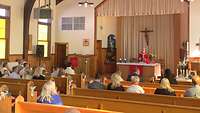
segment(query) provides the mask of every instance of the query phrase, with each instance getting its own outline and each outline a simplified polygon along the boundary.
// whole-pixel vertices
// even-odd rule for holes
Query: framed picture
[[[89,46],[89,39],[83,39],[83,46]]]

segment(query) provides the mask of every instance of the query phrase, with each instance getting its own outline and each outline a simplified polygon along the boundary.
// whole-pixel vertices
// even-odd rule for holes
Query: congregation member
[[[132,84],[133,83],[127,90],[127,92],[133,93],[144,94],[145,93],[142,87],[140,85],[139,87],[140,78],[137,76],[132,76],[131,79]]]
[[[131,81],[131,77],[134,76],[139,76],[140,74],[140,70],[137,68],[135,68],[135,71],[131,74],[128,75],[127,81]]]
[[[154,94],[165,95],[167,95],[176,96],[175,91],[175,90],[171,88],[169,80],[166,78],[164,78],[161,80],[160,87],[155,90]]]
[[[72,67],[70,61],[67,65],[66,69],[65,70],[66,75],[67,74],[74,75],[75,73],[74,69]]]
[[[2,78],[9,78],[10,76],[10,72],[8,70],[4,70],[4,75],[3,73]]]
[[[40,73],[40,68],[38,67],[36,67],[33,75],[32,79],[41,80],[45,80],[45,76],[41,74]]]
[[[21,79],[20,75],[19,74],[19,70],[18,66],[14,66],[12,70],[14,71],[10,74],[9,78],[16,79]]]
[[[170,84],[177,84],[176,78],[175,77],[172,73],[170,69],[166,69],[164,73],[164,74],[163,78],[167,78],[169,80]],[[161,79],[162,81],[162,78]]]
[[[185,97],[189,97],[200,98],[200,77],[197,75],[192,77],[192,82],[193,86],[191,88],[187,89],[184,95]]]
[[[89,85],[88,83],[88,88],[91,89],[105,89],[105,87],[101,81],[101,77],[99,73],[96,73],[95,80],[90,81]]]
[[[6,63],[5,61],[2,65],[1,71],[0,69],[2,75],[4,75],[4,73],[5,71],[9,73],[9,76],[11,71],[8,66],[8,65],[7,61]]]
[[[17,66],[19,70],[23,69],[24,67],[24,63],[26,62],[22,59],[18,59],[15,61],[19,63],[18,64]]]
[[[0,88],[0,100],[6,97],[7,96],[11,96],[11,92],[10,94],[9,89],[7,85],[2,85]]]
[[[43,85],[41,93],[37,101],[39,103],[51,104],[58,105],[63,105],[63,103],[60,96],[59,95],[57,91],[56,84],[55,86],[55,82],[54,80],[50,80],[48,81]]]
[[[107,89],[110,90],[121,91],[125,91],[124,87],[121,85],[121,83],[123,80],[121,76],[120,72],[115,72],[117,73],[113,73],[111,77],[111,81],[112,81],[109,85],[108,83]]]
[[[21,72],[19,72],[22,77],[22,79],[32,79],[32,73],[33,75],[32,69],[31,69],[29,64],[28,63],[24,63],[24,66],[22,70],[19,71]]]
[[[39,74],[45,76],[47,72],[46,65],[45,64],[41,64],[39,67]]]
[[[58,77],[60,69],[58,68],[60,67],[53,67],[53,72],[51,73],[51,77]]]

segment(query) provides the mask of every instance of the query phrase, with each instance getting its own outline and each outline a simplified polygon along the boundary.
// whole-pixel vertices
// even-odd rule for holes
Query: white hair
[[[74,108],[71,108],[64,113],[82,113],[80,111]]]
[[[137,76],[131,76],[131,81],[134,83],[139,83],[140,82],[140,78]]]

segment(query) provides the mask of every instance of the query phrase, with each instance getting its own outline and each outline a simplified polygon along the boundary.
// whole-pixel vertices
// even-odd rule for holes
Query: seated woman
[[[196,75],[192,77],[192,82],[193,86],[191,88],[187,89],[184,95],[185,97],[189,97],[200,98],[200,77],[197,75]]]
[[[10,94],[9,89],[7,85],[2,85],[0,88],[0,100],[5,97],[7,96],[11,96],[11,92]]]
[[[132,75],[131,80],[133,83],[127,90],[127,92],[136,93],[140,94],[144,94],[144,91],[142,87],[140,85],[139,87],[140,78],[137,76],[133,76]]]
[[[112,83],[108,84],[107,89],[110,90],[121,91],[125,91],[124,87],[121,85],[121,82],[124,80],[121,78],[121,74],[118,72],[114,73],[113,73],[111,77],[111,79]]]
[[[58,105],[63,105],[63,103],[59,95],[58,94],[57,89],[55,83],[55,81],[54,80],[50,80],[48,81],[44,84],[40,95],[37,101],[39,103],[53,104]]]
[[[154,94],[167,95],[176,96],[175,91],[175,90],[171,88],[169,80],[166,78],[164,78],[161,80],[160,87],[155,90]]]

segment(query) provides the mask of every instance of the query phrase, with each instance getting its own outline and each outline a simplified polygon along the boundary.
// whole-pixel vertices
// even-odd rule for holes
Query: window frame
[[[39,41],[42,42],[47,42],[48,44],[48,48],[47,57],[42,57],[42,59],[49,59],[50,58],[51,50],[51,23],[49,22],[50,23],[40,22],[38,19],[37,33],[37,46]],[[47,37],[47,41],[38,40],[39,36],[39,25],[47,25],[48,29]]]
[[[9,6],[4,5],[0,4],[0,8],[3,9],[7,10],[8,11],[8,15],[6,16],[0,16],[0,19],[5,19],[6,21],[6,23],[5,28],[6,26],[5,35],[6,46],[5,51],[5,58],[4,59],[0,58],[0,60],[5,60],[6,62],[9,58],[10,50],[10,25],[11,11],[11,7]]]

